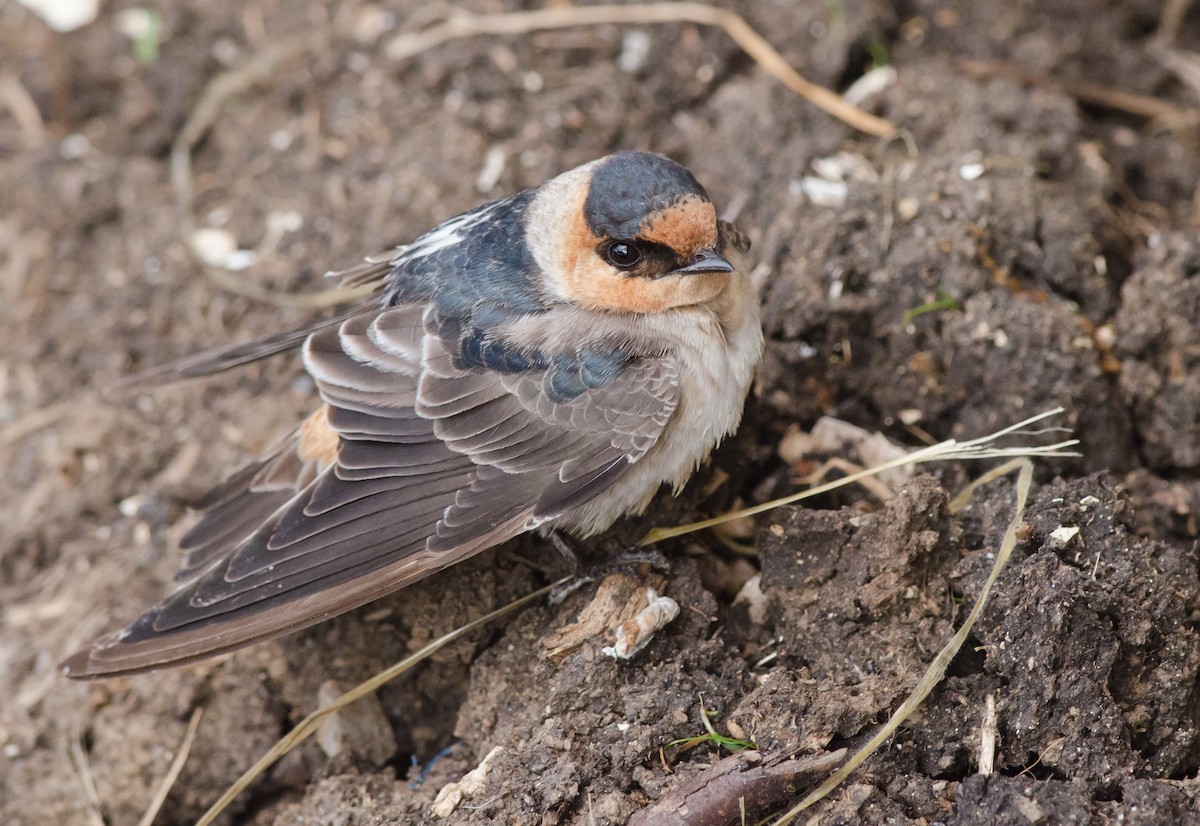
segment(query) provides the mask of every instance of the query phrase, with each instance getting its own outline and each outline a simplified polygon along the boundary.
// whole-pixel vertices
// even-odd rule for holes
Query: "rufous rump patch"
[[[647,240],[664,245],[682,256],[690,256],[701,250],[714,248],[718,241],[717,223],[715,207],[711,202],[694,195],[690,195],[682,200],[650,216],[643,225],[640,235]]]
[[[301,424],[298,434],[297,455],[306,462],[316,462],[322,470],[336,460],[340,439],[337,431],[330,425],[328,417],[329,405],[322,405]]]

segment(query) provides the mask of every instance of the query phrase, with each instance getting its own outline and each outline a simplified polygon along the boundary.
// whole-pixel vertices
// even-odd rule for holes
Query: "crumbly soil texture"
[[[1040,462],[1013,558],[946,679],[874,756],[798,821],[828,824],[1200,823],[1200,582],[1197,547],[1200,500],[1200,86],[1200,11],[1187,2],[739,2],[730,4],[810,80],[841,92],[881,64],[862,105],[900,126],[904,137],[879,141],[830,118],[768,75],[720,30],[688,24],[601,26],[457,40],[400,60],[388,43],[456,12],[450,4],[201,0],[145,6],[114,0],[85,28],[57,34],[19,3],[0,6],[0,797],[0,824],[136,824],[162,786],[198,708],[197,734],[154,822],[190,824],[288,728],[330,697],[445,633],[564,574],[560,556],[541,540],[514,541],[406,591],[306,631],[186,669],[78,684],[59,675],[59,658],[96,635],[124,624],[170,589],[189,505],[226,471],[270,448],[313,404],[312,385],[288,355],[211,379],[122,395],[104,392],[123,376],[189,353],[302,323],[320,314],[275,298],[322,290],[322,275],[411,238],[443,219],[621,147],[659,151],[687,164],[751,238],[768,344],[742,427],[676,500],[665,491],[651,513],[579,548],[588,563],[619,553],[650,526],[681,523],[799,490],[828,457],[796,451],[820,416],[834,416],[908,446],[979,435],[1060,404],[1083,457]],[[751,823],[787,809],[890,717],[975,603],[1014,509],[1014,482],[991,481],[959,512],[950,497],[989,465],[942,465],[760,516],[755,523],[666,543],[665,589],[682,611],[630,662],[603,656],[603,631],[553,650],[597,597],[597,584],[526,608],[456,642],[324,727],[236,798],[223,824],[494,824]],[[206,237],[244,251],[223,274],[232,290],[196,261],[171,176],[171,151],[213,83],[323,30],[332,34],[223,97],[192,150],[191,219]],[[737,757],[704,735],[703,708],[717,733],[757,745]],[[787,777],[747,791],[727,777],[772,768]],[[457,806],[435,818],[434,799],[446,786],[461,793]],[[476,14],[518,10],[509,0],[466,3]]]

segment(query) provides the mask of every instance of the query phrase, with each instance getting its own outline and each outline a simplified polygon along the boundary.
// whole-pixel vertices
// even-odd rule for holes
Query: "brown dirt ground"
[[[1168,52],[1200,53],[1200,10],[1189,11],[1171,42],[1156,37],[1159,3],[739,2],[733,5],[811,80],[842,90],[884,53],[898,79],[869,105],[909,130],[918,154],[853,133],[770,79],[720,33],[686,25],[596,28],[456,42],[401,64],[383,55],[388,37],[446,14],[444,4],[276,1],[163,3],[160,55],[140,64],[115,21],[126,0],[115,0],[87,29],[56,36],[16,3],[0,10],[0,505],[0,824],[134,824],[165,773],[195,707],[206,710],[195,744],[157,822],[189,823],[286,728],[316,706],[324,683],[353,684],[436,636],[543,583],[560,571],[553,552],[527,541],[487,554],[418,588],[302,633],[187,669],[101,683],[70,684],[55,669],[61,654],[146,607],[167,590],[177,562],[170,550],[190,498],[280,437],[310,405],[310,387],[291,358],[109,404],[91,392],[142,366],[303,321],[306,315],[219,289],[190,258],[179,231],[168,168],[169,146],[209,80],[290,36],[334,23],[354,30],[321,54],[293,60],[227,105],[194,156],[198,222],[228,228],[259,260],[239,277],[297,293],[320,287],[320,274],[412,237],[445,217],[617,148],[656,149],[687,163],[754,238],[769,345],[743,430],[681,498],[654,510],[653,522],[670,523],[794,489],[777,447],[784,430],[830,413],[904,441],[977,435],[1058,403],[1083,443],[1084,459],[1043,465],[1017,553],[969,642],[919,716],[811,815],[817,823],[1200,823],[1200,579],[1197,548],[1200,477],[1200,143],[1196,123],[1154,120],[1078,99],[1063,85],[963,67],[967,58],[1140,94],[1196,112],[1199,90],[1168,68]],[[709,535],[671,545],[670,594],[684,606],[680,618],[631,663],[598,656],[599,640],[555,663],[543,656],[545,635],[573,620],[593,590],[532,608],[450,647],[343,721],[359,734],[332,757],[309,742],[241,797],[225,822],[272,824],[430,823],[433,795],[500,745],[483,788],[446,823],[619,824],[720,758],[711,748],[659,751],[668,741],[700,733],[700,700],[770,757],[856,746],[895,708],[975,599],[1012,508],[1012,486],[995,482],[961,515],[947,513],[947,495],[978,469],[945,467],[915,478],[884,506],[858,493],[762,518],[753,559],[737,558]],[[844,206],[822,206],[803,196],[800,179],[839,151],[858,159]],[[994,775],[976,773],[985,697],[996,699],[999,735]],[[768,609],[756,622],[730,596],[758,570]],[[475,185],[491,150],[506,162],[486,192]],[[270,240],[267,220],[294,211],[301,227]],[[597,544],[597,556],[637,536],[646,519]],[[905,321],[904,313],[944,295],[955,305]],[[417,788],[414,769],[449,747]],[[1061,525],[1080,529],[1065,546],[1050,535]],[[466,4],[476,11],[516,7],[499,0]],[[25,93],[40,117],[17,117]]]

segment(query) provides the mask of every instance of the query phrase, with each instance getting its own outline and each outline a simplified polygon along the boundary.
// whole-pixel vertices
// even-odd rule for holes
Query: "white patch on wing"
[[[429,256],[456,245],[462,241],[472,227],[487,220],[497,204],[488,204],[448,220],[427,232],[411,244],[398,249],[393,264],[402,260],[410,260]]]

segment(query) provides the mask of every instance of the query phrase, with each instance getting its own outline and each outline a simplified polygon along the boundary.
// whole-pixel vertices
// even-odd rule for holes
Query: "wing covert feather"
[[[460,366],[433,322],[431,309],[415,305],[388,308],[315,328],[304,346],[304,362],[328,408],[322,424],[336,435],[336,456],[323,465],[303,458],[302,444],[294,437],[273,455],[238,472],[206,498],[207,512],[184,538],[190,581],[121,634],[68,660],[69,669],[82,676],[133,671],[194,659],[317,622],[394,590],[587,502],[612,485],[655,444],[678,405],[679,375],[670,355],[630,358],[611,381],[564,399],[545,360],[527,359],[538,368],[513,374]]]

